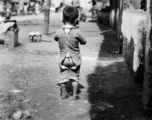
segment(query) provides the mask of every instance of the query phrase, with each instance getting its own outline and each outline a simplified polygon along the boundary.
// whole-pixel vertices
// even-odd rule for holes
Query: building
[[[80,0],[80,3],[81,7],[82,7],[87,10],[89,10],[91,8],[92,4],[87,2],[90,2],[92,0]],[[51,0],[51,2],[55,7],[59,7],[60,3],[64,0]],[[70,0],[66,0],[69,1],[70,4],[71,0]]]

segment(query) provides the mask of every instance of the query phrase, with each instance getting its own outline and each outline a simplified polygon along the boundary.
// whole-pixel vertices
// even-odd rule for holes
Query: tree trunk
[[[118,53],[120,53],[121,55],[122,51],[122,46],[123,48],[122,43],[122,36],[121,31],[122,19],[123,5],[123,1],[122,0],[118,0],[118,4],[117,13],[117,18],[118,16],[117,21],[117,33],[118,47]]]
[[[47,0],[46,3],[44,17],[44,34],[47,34],[45,35],[49,34],[49,27],[50,13],[50,8],[51,0]]]

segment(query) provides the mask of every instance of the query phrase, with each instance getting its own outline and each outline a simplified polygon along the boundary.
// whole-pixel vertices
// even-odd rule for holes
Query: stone
[[[18,111],[14,113],[13,116],[15,120],[20,119],[21,118],[23,113],[21,112],[23,111]]]

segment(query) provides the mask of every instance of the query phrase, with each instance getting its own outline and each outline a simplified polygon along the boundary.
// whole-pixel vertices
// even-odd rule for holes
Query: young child
[[[81,63],[81,57],[80,52],[79,43],[83,45],[86,44],[86,40],[83,37],[81,33],[78,28],[75,28],[76,23],[78,18],[78,10],[74,7],[67,6],[69,7],[65,7],[63,11],[63,18],[64,26],[56,31],[55,37],[54,38],[56,42],[57,40],[59,44],[60,54],[59,66],[60,68],[60,80],[58,84],[61,88],[61,98],[64,99],[68,98],[69,95],[68,94],[66,88],[67,82],[70,81],[72,82],[73,90],[73,100],[77,100],[79,98],[78,95],[78,90],[79,74]]]

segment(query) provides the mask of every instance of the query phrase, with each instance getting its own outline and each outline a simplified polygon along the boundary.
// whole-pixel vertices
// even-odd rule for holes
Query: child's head
[[[63,22],[65,23],[69,23],[73,25],[77,23],[76,22],[78,18],[79,14],[77,8],[69,6],[67,7],[65,7],[63,11]]]

